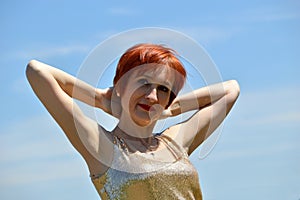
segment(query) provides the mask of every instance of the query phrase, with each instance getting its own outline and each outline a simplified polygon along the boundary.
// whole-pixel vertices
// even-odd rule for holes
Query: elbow
[[[27,79],[29,80],[36,74],[40,71],[39,62],[35,60],[31,60],[31,62],[30,60],[26,67],[26,71],[25,71]]]
[[[232,87],[234,91],[237,95],[238,97],[240,93],[240,88],[239,84],[237,80],[232,80]]]
[[[38,64],[39,62],[35,60],[30,60],[28,64],[27,65],[26,69],[26,73],[32,71],[33,70],[37,70],[38,66]]]
[[[231,96],[235,99],[237,99],[240,93],[240,88],[239,84],[237,80],[232,80],[228,81],[228,86],[227,90],[230,95]]]

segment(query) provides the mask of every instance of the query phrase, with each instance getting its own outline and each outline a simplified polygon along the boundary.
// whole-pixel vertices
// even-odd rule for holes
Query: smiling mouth
[[[146,104],[139,104],[137,105],[143,109],[143,110],[150,111],[151,108],[152,107]]]

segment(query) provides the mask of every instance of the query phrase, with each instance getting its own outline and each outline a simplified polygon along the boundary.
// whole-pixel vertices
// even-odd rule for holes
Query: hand
[[[97,106],[105,112],[117,118],[119,118],[121,113],[121,107],[120,100],[115,93],[114,88],[115,87],[108,87],[110,88],[102,89],[95,89],[98,91],[96,91],[98,98],[96,98],[98,102]]]
[[[160,116],[159,119],[165,119],[172,116],[172,113],[169,106],[168,108],[163,111]]]

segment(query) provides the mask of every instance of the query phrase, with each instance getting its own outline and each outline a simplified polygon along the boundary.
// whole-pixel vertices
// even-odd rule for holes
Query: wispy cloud
[[[77,158],[78,159],[74,159],[54,160],[56,159],[50,160],[38,160],[38,159],[34,162],[30,162],[16,163],[16,166],[12,166],[5,168],[1,167],[2,172],[1,177],[0,186],[10,187],[9,186],[13,187],[17,186],[24,185],[38,184],[42,182],[53,181],[62,181],[64,180],[80,178],[84,176],[84,171],[82,165],[81,160]]]
[[[212,27],[185,27],[181,28],[178,28],[178,30],[192,38],[198,41],[203,44],[207,45],[211,45],[219,42],[223,42],[228,40],[235,36],[235,35],[239,33],[240,30],[236,28],[230,28]]]
[[[20,121],[14,123],[14,126],[9,125],[1,127],[1,132],[0,136],[1,140],[1,153],[0,162],[13,162],[22,161],[30,159],[37,158],[59,156],[63,156],[70,155],[70,151],[62,145],[67,143],[60,142],[60,138],[64,139],[60,129],[55,123],[50,116],[36,116]],[[57,146],[62,149],[53,148]]]
[[[284,142],[273,141],[274,139],[275,138],[270,138],[269,143],[264,143],[266,142],[265,140],[258,142],[257,143],[253,149],[253,145],[248,146],[245,143],[245,140],[242,144],[244,143],[245,145],[244,147],[238,147],[238,148],[235,146],[227,147],[222,151],[218,151],[218,153],[214,155],[214,160],[218,162],[223,161],[229,160],[246,159],[244,158],[250,159],[272,157],[272,158],[276,157],[276,155],[284,154],[285,155],[292,155],[292,153],[296,153],[296,152],[300,153],[300,148],[297,142],[296,141]],[[295,163],[300,161],[294,160]],[[256,136],[254,135],[253,137],[257,138],[257,134]],[[265,145],[262,145],[263,142]]]
[[[90,49],[90,47],[86,45],[71,45],[69,46],[54,46],[44,47],[40,49],[33,49],[25,50],[20,52],[16,52],[17,55],[15,57],[23,59],[39,58],[43,59],[56,56],[64,56],[76,53],[80,53],[87,54]]]
[[[285,111],[287,112],[283,112],[271,114],[263,116],[257,116],[256,118],[248,120],[244,120],[242,123],[242,124],[247,125],[274,125],[282,123],[287,123],[296,124],[300,122],[300,112],[298,111]]]
[[[225,42],[248,30],[245,28],[245,24],[251,23],[270,22],[278,22],[292,20],[300,20],[300,14],[296,8],[289,7],[285,9],[281,7],[270,6],[268,7],[259,7],[246,10],[238,11],[232,13],[224,18],[224,23],[230,23],[230,25],[224,26],[212,26],[196,27],[175,27],[175,29],[184,33],[198,41],[206,46],[222,42]]]
[[[131,9],[133,8],[119,7],[112,7],[114,8],[110,8],[107,10],[108,14],[115,16],[130,16],[137,15],[138,13],[138,11]]]
[[[250,92],[243,94],[242,92],[239,101],[237,112],[239,116],[237,122],[244,126],[268,125],[272,125],[276,126],[279,123],[284,124],[288,123],[295,124],[300,122],[300,105],[298,100],[300,97],[300,88],[291,86],[286,88],[271,88],[264,91]]]
[[[11,87],[12,91],[16,92],[18,94],[28,94],[30,90],[29,91],[28,82],[25,77],[24,75],[23,77],[13,80],[12,81]]]
[[[257,89],[254,91],[245,91],[241,87],[241,95],[228,118],[225,122],[220,141],[216,145],[205,160],[201,160],[201,150],[212,146],[205,147],[205,142],[196,153],[192,156],[192,161],[200,172],[206,175],[199,178],[204,182],[209,180],[213,186],[212,191],[216,188],[224,189],[224,194],[228,191],[246,190],[252,187],[254,191],[259,191],[262,186],[266,194],[275,194],[278,189],[285,194],[291,194],[290,188],[299,186],[298,182],[299,172],[298,167],[300,163],[300,148],[299,143],[300,137],[299,133],[300,129],[299,120],[300,113],[299,98],[300,98],[299,87],[295,86],[280,88],[265,87],[264,89]],[[224,183],[219,185],[220,179],[229,181],[233,187],[224,187]],[[249,199],[257,198],[253,196]],[[259,186],[256,181],[260,182]],[[287,188],[283,187],[285,184]]]
[[[48,116],[37,116],[19,122],[14,124],[14,126],[4,126],[1,128],[0,141],[0,172],[1,176],[0,185],[5,186],[12,185],[29,184],[35,182],[48,180],[65,179],[72,177],[77,177],[83,175],[80,172],[84,165],[80,157],[74,150],[66,139],[62,132],[52,119]]]
[[[34,184],[45,181],[61,181],[88,176],[88,170],[83,159],[75,150],[67,139],[62,131],[52,118],[47,114],[39,116],[33,116],[21,121],[15,122],[11,125],[2,126],[0,130],[0,186],[12,187],[16,186]],[[102,122],[105,120],[112,123],[113,119],[109,120],[106,119],[100,120],[105,116],[99,115],[97,119]]]
[[[298,11],[298,9],[290,7],[287,9],[288,8],[278,7],[274,7],[271,6],[267,7],[261,7],[254,9],[247,10],[242,13],[240,13],[240,16],[236,19],[248,22],[269,22],[282,21],[300,19],[300,15]]]
[[[295,92],[300,90],[296,87],[292,87],[288,88],[271,88],[263,90],[258,90],[254,92],[241,92],[241,95],[229,116],[225,121],[223,129],[217,131],[203,143],[196,157],[199,159],[205,158],[213,149],[215,144],[218,143],[218,137],[222,134],[226,134],[225,143],[222,144],[225,149],[215,154],[214,159],[219,162],[221,161],[234,159],[249,158],[273,156],[275,157],[279,153],[288,155],[296,152],[300,153],[300,149],[296,138],[300,139],[297,133],[300,131],[300,107],[298,99],[300,98],[300,94]],[[253,146],[255,143],[255,149]],[[299,160],[294,162],[300,162]]]

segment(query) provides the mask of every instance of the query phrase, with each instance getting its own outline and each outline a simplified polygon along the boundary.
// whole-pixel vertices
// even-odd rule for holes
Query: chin
[[[139,126],[143,127],[147,127],[152,125],[156,123],[158,121],[156,120],[152,120],[148,118],[149,119],[143,119],[145,120],[141,119],[136,119],[132,118],[132,119],[136,125],[137,124]]]
[[[153,114],[152,112],[152,114],[148,112],[147,113],[145,112],[141,112],[139,111],[135,113],[134,111],[132,112],[131,113],[131,118],[135,124],[139,125],[137,126],[145,127],[150,126],[156,123],[158,119],[157,114],[158,113]]]
[[[150,121],[144,121],[138,120],[134,120],[135,124],[139,125],[137,126],[145,127],[149,126],[153,123]]]

